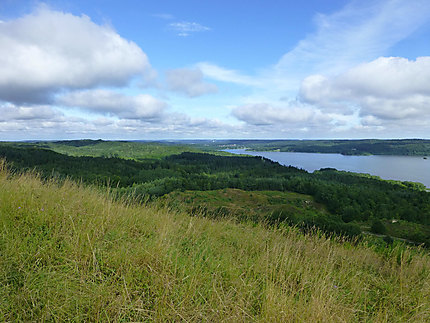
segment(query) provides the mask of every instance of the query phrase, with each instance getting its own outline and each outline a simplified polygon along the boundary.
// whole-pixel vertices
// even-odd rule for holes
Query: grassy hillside
[[[143,201],[154,200],[166,194],[188,190],[204,197],[199,199],[199,204],[207,204],[204,199],[223,211],[234,208],[251,210],[244,213],[255,221],[261,210],[254,208],[256,200],[260,195],[256,193],[251,199],[249,195],[247,200],[235,198],[232,204],[222,198],[218,201],[202,191],[212,191],[227,189],[238,189],[249,192],[264,191],[277,191],[278,198],[266,198],[260,201],[266,203],[265,217],[270,212],[270,223],[284,222],[306,228],[316,226],[327,232],[334,232],[354,236],[360,233],[360,229],[380,234],[384,233],[430,247],[430,195],[423,186],[415,183],[391,181],[384,181],[374,177],[328,169],[317,171],[311,174],[293,167],[285,167],[266,159],[257,157],[219,156],[208,154],[185,152],[178,155],[170,155],[160,159],[143,159],[139,161],[120,158],[90,157],[74,157],[58,153],[48,149],[29,147],[16,147],[6,144],[0,146],[0,158],[5,158],[15,170],[23,171],[37,169],[46,179],[55,176],[60,179],[70,178],[88,184],[114,187],[118,196],[132,196]],[[289,202],[289,197],[295,194],[307,195],[306,199],[324,205],[328,213],[322,214],[318,209],[306,208],[306,212],[296,212]],[[78,141],[70,143],[77,146],[88,146],[88,141]],[[378,221],[381,229],[372,231],[372,226]],[[91,145],[99,145],[98,141],[90,141]],[[394,226],[389,225],[392,220],[396,221]]]
[[[378,321],[430,321],[430,257],[422,251],[397,246],[377,252],[365,246],[337,242],[318,235],[303,235],[294,230],[268,230],[259,225],[253,226],[189,216],[162,208],[134,206],[130,204],[115,202],[105,193],[67,181],[60,186],[52,181],[43,183],[33,175],[12,176],[1,166],[0,172],[0,321],[40,321],[44,320],[101,321],[206,321],[210,322],[237,321]]]

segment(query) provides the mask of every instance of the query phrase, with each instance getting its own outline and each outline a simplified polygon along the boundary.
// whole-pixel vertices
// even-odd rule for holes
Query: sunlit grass
[[[430,321],[430,257],[423,251],[398,247],[383,254],[359,244],[341,243],[317,234],[305,236],[293,229],[267,229],[261,226],[250,226],[229,221],[216,221],[175,212],[166,209],[115,202],[105,193],[67,181],[60,185],[54,181],[42,183],[35,175],[28,174],[11,176],[2,164],[0,174],[0,315],[1,321],[39,321],[43,320],[102,321],[241,321],[284,322],[295,321],[342,322],[365,321]]]

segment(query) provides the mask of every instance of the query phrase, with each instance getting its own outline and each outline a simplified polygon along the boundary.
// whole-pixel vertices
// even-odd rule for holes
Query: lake
[[[426,187],[430,188],[430,156],[428,160],[418,156],[390,156],[382,155],[360,156],[347,156],[339,154],[306,153],[290,152],[271,152],[247,151],[244,149],[229,149],[224,151],[236,154],[244,154],[256,156],[262,156],[287,166],[290,165],[311,172],[324,168],[333,168],[340,170],[361,173],[365,173],[378,176],[384,179],[417,182],[423,183]]]

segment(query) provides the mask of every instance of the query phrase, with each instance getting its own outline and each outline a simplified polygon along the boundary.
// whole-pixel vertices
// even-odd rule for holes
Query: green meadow
[[[283,322],[296,321],[339,322],[369,321],[378,322],[424,322],[430,320],[430,259],[428,251],[396,244],[379,248],[364,242],[354,242],[316,232],[305,234],[291,227],[268,227],[263,224],[239,223],[230,219],[212,219],[194,216],[156,204],[141,206],[130,200],[114,200],[109,190],[80,185],[70,181],[42,180],[33,173],[13,174],[2,163],[0,174],[0,319],[4,321],[190,321],[216,322],[231,321]]]

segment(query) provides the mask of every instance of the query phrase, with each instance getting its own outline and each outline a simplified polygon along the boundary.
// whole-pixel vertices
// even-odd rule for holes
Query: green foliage
[[[417,223],[414,223],[403,220],[396,220],[392,221],[389,221],[384,224],[387,229],[387,233],[394,237],[399,237],[419,244],[423,244],[428,247],[430,247],[430,226],[425,225]]]
[[[389,245],[393,244],[394,241],[391,236],[387,235],[383,237],[384,242],[385,242]]]
[[[27,148],[29,147],[50,149],[61,154],[78,157],[84,156],[89,157],[120,158],[139,161],[151,159],[160,159],[166,156],[174,154],[179,154],[186,151],[195,152],[202,151],[197,148],[189,146],[174,144],[167,142],[141,142],[119,141],[87,140],[72,140],[68,141],[44,142],[20,143],[13,143],[12,146]]]
[[[385,234],[386,232],[387,231],[385,226],[380,219],[375,219],[372,221],[371,228],[371,232],[375,233],[376,234]]]
[[[189,152],[184,152],[178,155],[171,155],[158,159],[140,159],[139,161],[119,158],[87,157],[75,157],[57,153],[47,149],[28,147],[16,147],[12,145],[0,145],[0,157],[5,157],[16,170],[26,170],[35,168],[46,178],[53,176],[63,179],[67,177],[86,183],[112,187],[117,197],[126,196],[136,201],[148,201],[175,191],[207,191],[231,188],[247,191],[265,191],[294,192],[312,196],[315,202],[323,204],[335,220],[315,220],[312,216],[303,220],[300,216],[297,221],[307,227],[316,226],[329,232],[353,232],[357,226],[353,223],[367,223],[371,217],[382,220],[394,218],[409,223],[414,223],[421,226],[411,234],[398,230],[389,231],[390,235],[421,243],[427,243],[430,239],[427,229],[430,225],[430,194],[420,187],[406,183],[382,180],[378,178],[329,169],[325,169],[310,174],[305,171],[292,167],[285,167],[266,159],[258,157],[226,156]],[[66,147],[91,148],[111,144],[110,142],[91,142],[90,144],[72,143]]]

